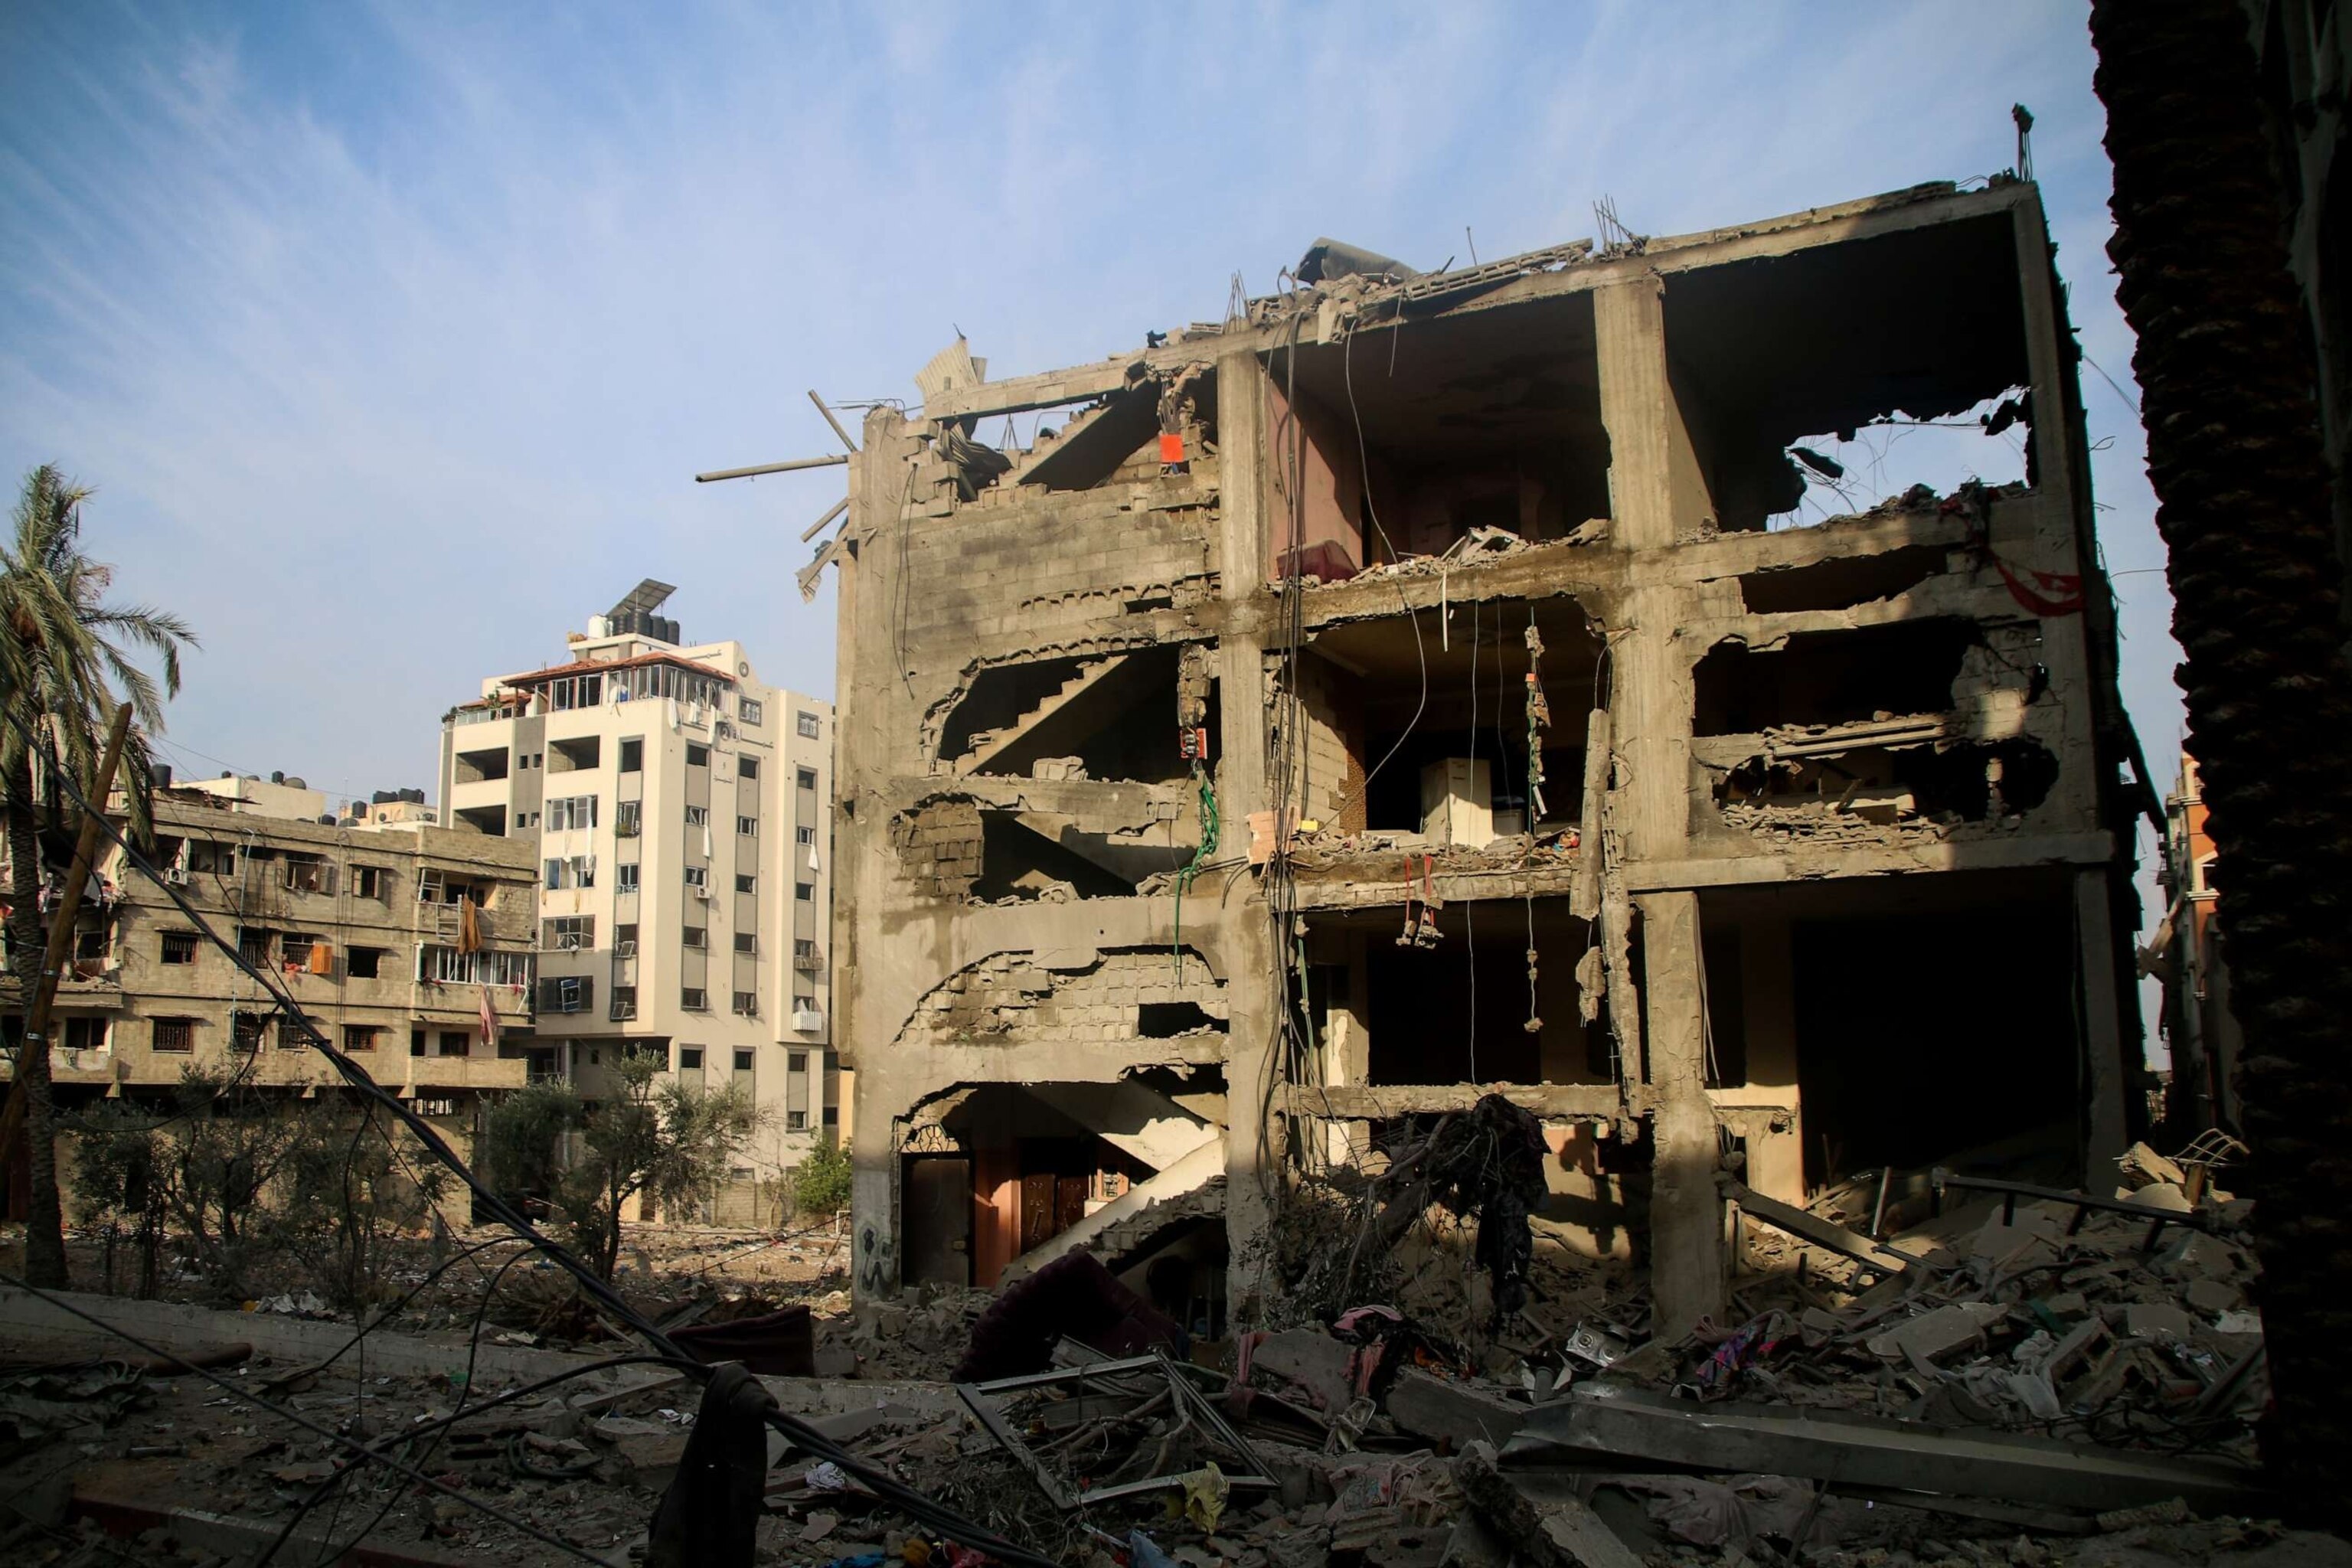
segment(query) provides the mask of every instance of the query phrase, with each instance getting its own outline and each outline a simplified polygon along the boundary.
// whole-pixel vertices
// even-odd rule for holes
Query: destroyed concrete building
[[[2097,558],[2074,346],[2037,189],[2008,179],[1969,192],[1944,184],[1678,238],[1615,237],[1430,274],[1327,243],[1284,291],[1097,363],[990,381],[960,341],[924,370],[921,410],[869,413],[841,533],[819,552],[840,576],[835,1037],[863,1101],[855,1134],[855,1285],[870,1300],[926,1280],[994,1284],[1085,1244],[1187,1323],[1251,1321],[1278,1289],[1268,1237],[1295,1176],[1363,1163],[1401,1120],[1467,1106],[1492,1085],[1545,1122],[1552,1211],[1648,1260],[1662,1335],[1721,1308],[1727,1267],[1721,1174],[1787,1204],[1853,1172],[2045,1136],[2090,1171],[2125,1149],[2139,1101],[2129,828],[2150,792],[2115,688],[2116,631]],[[1896,442],[1868,474],[1841,468],[1838,441],[1966,424],[1987,482],[1910,488]]]

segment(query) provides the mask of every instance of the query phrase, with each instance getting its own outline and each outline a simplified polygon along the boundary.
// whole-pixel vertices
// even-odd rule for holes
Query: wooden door
[[[1021,1251],[1024,1253],[1041,1245],[1056,1234],[1055,1213],[1056,1177],[1050,1172],[1024,1174],[1021,1180]]]
[[[971,1284],[971,1228],[972,1221],[971,1162],[967,1158],[923,1157],[907,1161],[902,1191],[906,1252],[902,1278],[907,1284],[937,1283],[961,1285]]]

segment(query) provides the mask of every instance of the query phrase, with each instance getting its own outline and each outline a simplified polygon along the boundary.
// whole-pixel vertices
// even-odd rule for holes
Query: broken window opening
[[[1171,644],[1109,654],[1045,659],[981,669],[943,721],[939,755],[961,775],[1163,783],[1186,777],[1190,768],[1179,747],[1177,692],[1181,646]],[[1217,700],[1212,695],[1205,727],[1215,733]]]
[[[1717,787],[1716,799],[1734,826],[1764,826],[1771,816],[1793,813],[1845,816],[1883,826],[1917,821],[1973,822],[2027,814],[2041,805],[2057,779],[2058,763],[2040,742],[2021,738],[1998,742],[1970,741],[1920,743],[1898,747],[1859,745],[1831,754],[1785,758],[1754,755],[1728,771]]]
[[[1803,484],[1793,505],[1765,519],[1768,530],[1781,531],[1873,511],[1924,511],[1972,481],[1989,486],[2032,485],[2038,479],[2031,439],[2030,391],[2015,385],[1983,399],[1948,419],[1917,419],[1897,413],[1881,414],[1853,428],[1802,436],[1787,445],[1788,458]]]
[[[1601,644],[1580,605],[1564,599],[1456,604],[1444,616],[1435,610],[1324,628],[1299,659],[1303,816],[1343,833],[1377,832],[1418,835],[1438,847],[1479,847],[1497,837],[1571,827],[1581,818],[1585,743]],[[1540,766],[1530,777],[1527,629],[1532,623],[1544,647],[1535,668],[1549,719],[1535,731]]]
[[[1187,1035],[1212,1032],[1223,1034],[1229,1030],[1228,1021],[1210,1015],[1195,1002],[1181,1001],[1162,1003],[1145,1003],[1138,1005],[1136,1030],[1139,1038],[1173,1038]]]
[[[1773,647],[1759,650],[1736,638],[1721,641],[1694,668],[1694,733],[1702,736],[1757,733],[1777,725],[1843,724],[1885,716],[1943,712],[1953,707],[1953,686],[1969,649],[1983,641],[1976,624],[1960,617],[1932,617],[1851,629],[1793,634]]]
[[[1598,971],[1587,965],[1594,994],[1580,997],[1577,970],[1594,942],[1591,924],[1572,914],[1566,898],[1453,901],[1433,911],[1434,942],[1423,946],[1405,937],[1403,906],[1385,906],[1309,917],[1308,1030],[1340,1081],[1382,1085],[1608,1082],[1607,1024]]]
[[[2014,217],[2007,212],[1671,275],[1662,306],[1679,447],[1702,494],[1696,501],[1723,531],[1762,530],[1832,514],[1810,491],[1816,482],[1844,487],[1838,509],[1850,513],[1906,488],[1902,476],[1915,472],[1947,491],[1971,472],[2033,477],[2031,427],[2020,390],[2032,382]],[[1853,437],[1882,420],[1890,420],[1865,444]],[[1819,466],[1792,452],[1804,447]],[[1825,450],[1821,432],[1837,436]]]
[[[1276,521],[1268,576],[1283,576],[1294,525],[1303,538],[1301,570],[1329,579],[1410,555],[1440,555],[1477,528],[1498,528],[1530,542],[1563,539],[1587,521],[1610,517],[1608,438],[1601,416],[1597,348],[1591,296],[1581,293],[1354,333],[1340,343],[1306,347],[1270,354],[1267,366],[1272,440],[1265,505]]]
[[[453,813],[455,823],[466,829],[487,836],[506,837],[508,822],[508,807],[502,805],[457,808]]]
[[[1738,578],[1745,610],[1753,616],[1840,610],[1892,598],[1906,593],[1946,571],[1949,552],[1942,545],[1916,545],[1869,555],[1836,557],[1801,566],[1766,570]]]

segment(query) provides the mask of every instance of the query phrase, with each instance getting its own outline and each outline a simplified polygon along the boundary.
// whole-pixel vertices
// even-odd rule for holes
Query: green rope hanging
[[[1192,860],[1177,873],[1175,884],[1175,906],[1171,953],[1176,979],[1181,985],[1182,975],[1181,927],[1181,903],[1184,892],[1208,862],[1219,845],[1220,823],[1217,801],[1211,776],[1197,760],[1192,770],[1198,787],[1201,841]]]

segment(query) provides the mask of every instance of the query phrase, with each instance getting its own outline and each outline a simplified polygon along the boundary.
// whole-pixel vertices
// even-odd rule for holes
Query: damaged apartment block
[[[2095,555],[2073,343],[2035,188],[2008,180],[1969,193],[1940,184],[1691,237],[1583,243],[1438,274],[1318,244],[1286,290],[1102,363],[992,382],[960,340],[921,372],[922,413],[875,409],[852,465],[848,524],[819,559],[841,566],[838,1037],[856,1082],[855,1283],[869,1299],[927,1281],[997,1285],[1081,1245],[1195,1328],[1263,1320],[1286,1279],[1276,1220],[1303,1184],[1361,1179],[1413,1128],[1496,1091],[1541,1121],[1549,1229],[1647,1266],[1660,1333],[1725,1310],[1727,1189],[1792,1205],[1858,1172],[2038,1139],[2080,1175],[2123,1151],[2131,1134],[2138,1034],[2129,983],[2131,820],[2150,798],[2115,689],[2115,631]],[[1933,451],[1963,453],[1959,469],[1905,468]]]

